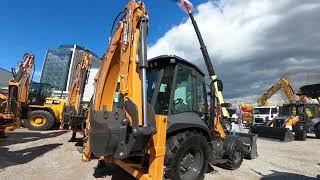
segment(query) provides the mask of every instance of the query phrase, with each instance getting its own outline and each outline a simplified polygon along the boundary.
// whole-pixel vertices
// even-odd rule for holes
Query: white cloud
[[[280,76],[286,73],[298,74],[319,72],[320,65],[319,61],[320,57],[320,33],[318,32],[320,28],[320,1],[316,0],[305,1],[287,0],[223,0],[224,7],[222,12],[209,1],[199,5],[196,9],[195,16],[207,46],[210,55],[219,77],[224,81],[226,98],[251,97],[260,95],[273,84],[279,80]],[[190,20],[186,20],[172,28],[154,44],[149,49],[149,58],[164,54],[175,54],[188,60],[199,66],[205,72],[206,70],[203,61],[198,41]],[[300,82],[296,84],[302,84],[308,82]]]
[[[201,31],[210,52],[219,61],[223,60],[223,59],[236,61],[263,48],[256,42],[263,33],[265,29],[273,25],[280,20],[277,15],[269,14],[275,6],[269,1],[257,1],[259,0],[246,3],[241,3],[234,1],[228,1],[225,5],[222,13],[210,2],[205,3],[198,6],[195,18]],[[170,30],[152,46],[150,47],[149,56],[152,57],[162,54],[176,54],[194,61],[200,56],[199,44],[190,20],[188,20],[174,27]]]

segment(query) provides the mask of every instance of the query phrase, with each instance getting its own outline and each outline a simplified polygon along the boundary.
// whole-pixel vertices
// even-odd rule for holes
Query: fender
[[[200,118],[198,114],[191,112],[184,112],[186,113],[173,114],[169,115],[168,118],[167,134],[169,134],[169,135],[179,131],[190,129],[197,129],[204,133],[208,140],[210,141],[211,139],[211,134],[205,122]]]

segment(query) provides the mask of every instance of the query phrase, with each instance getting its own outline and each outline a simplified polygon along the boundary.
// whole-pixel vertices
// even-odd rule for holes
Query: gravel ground
[[[7,139],[0,139],[0,179],[30,179],[34,180],[51,179],[95,179],[94,168],[98,162],[94,161],[86,163],[80,162],[81,155],[74,143],[67,142],[71,136],[70,132],[57,130],[44,132],[29,131],[25,129],[19,129],[9,134]],[[258,148],[259,158],[252,160],[245,160],[240,168],[234,171],[230,171],[217,168],[215,173],[210,174],[206,174],[205,179],[221,179],[225,180],[242,179],[246,180],[265,179],[263,180],[292,179],[320,179],[320,140],[311,137],[304,141],[297,141],[286,143],[258,138]],[[98,179],[125,179],[122,177],[115,177],[108,176]]]

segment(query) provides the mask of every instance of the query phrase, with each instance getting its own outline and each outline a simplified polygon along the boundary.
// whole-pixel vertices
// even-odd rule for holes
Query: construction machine
[[[71,140],[72,141],[76,139],[76,132],[82,131],[84,126],[84,116],[86,112],[87,103],[82,101],[85,89],[85,86],[88,80],[91,64],[91,58],[88,53],[84,53],[82,58],[77,67],[74,80],[67,100],[65,99],[53,97],[53,92],[54,88],[52,85],[44,83],[33,83],[30,89],[29,108],[28,118],[23,120],[23,125],[28,128],[32,130],[49,130],[54,126],[58,124],[65,129],[72,129],[73,133]]]
[[[268,119],[262,124],[257,124],[251,127],[251,132],[257,134],[261,137],[271,138],[280,140],[286,142],[290,142],[294,140],[305,140],[307,136],[307,133],[315,133],[316,137],[320,139],[320,118],[319,109],[320,105],[315,103],[311,103],[307,101],[308,97],[319,99],[320,95],[319,86],[315,85],[308,85],[300,88],[299,92],[296,94],[300,96],[299,100],[296,99],[292,88],[287,88],[289,93],[286,93],[290,103],[279,106],[278,116],[273,119]]]
[[[294,91],[291,84],[287,78],[283,77],[275,84],[264,93],[257,101],[259,106],[266,106],[268,105],[268,101],[267,100],[271,97],[278,91],[281,89],[282,89],[289,102],[290,103],[294,103],[297,101],[295,96]]]
[[[76,133],[79,132],[83,133],[83,131],[85,128],[85,122],[86,110],[84,102],[82,101],[86,83],[87,83],[91,65],[91,58],[89,54],[85,53],[81,61],[78,65],[76,72],[76,77],[73,81],[70,93],[69,94],[67,101],[64,107],[63,113],[63,117],[62,126],[64,128],[68,127],[72,129],[73,133],[71,138],[70,141],[76,141]]]
[[[89,128],[88,137],[84,150],[84,156],[88,158],[97,157],[100,161],[116,164],[137,179],[163,179],[163,177],[173,179],[202,179],[206,171],[215,164],[228,169],[235,169],[239,168],[247,151],[238,134],[227,134],[220,121],[223,116],[228,116],[222,94],[222,81],[218,80],[203,42],[201,35],[191,12],[189,14],[194,25],[211,79],[210,90],[210,107],[208,109],[206,85],[203,72],[193,64],[177,56],[160,56],[147,61],[147,41],[148,17],[146,8],[144,3],[131,0],[121,14],[123,15],[114,34],[97,78],[93,103],[90,107],[88,115]],[[120,79],[119,94],[119,101],[115,107],[114,98],[116,91],[118,79]],[[249,146],[251,153],[256,152],[256,146]],[[252,144],[252,137],[243,136]]]
[[[316,138],[320,138],[320,114],[319,112],[320,108],[320,104],[311,104],[301,103],[297,102],[292,104],[283,104],[279,109],[279,114],[277,118],[273,120],[268,122],[261,127],[253,126],[251,130],[253,133],[257,133],[259,136],[274,139],[278,139],[285,142],[290,142],[294,140],[305,140],[307,136],[307,133],[315,133]]]
[[[8,95],[2,94],[0,95],[1,99],[0,112],[0,136],[5,138],[5,131],[9,130],[13,130],[20,127],[20,120],[26,116],[28,103],[29,87],[32,77],[34,69],[34,59],[35,59],[34,55],[24,54],[22,61],[18,63],[17,69],[12,69],[13,76],[11,80],[9,81],[8,86]]]
[[[28,105],[28,117],[22,120],[23,126],[31,130],[35,130],[42,131],[51,129],[62,121],[62,114],[64,105],[66,100],[59,98],[52,97],[52,93],[54,89],[52,85],[45,83],[32,83],[30,89]]]
[[[241,103],[239,106],[239,110],[240,108],[243,123],[247,126],[250,126],[252,124],[253,118],[253,113],[252,115],[253,108],[252,104],[245,103]]]

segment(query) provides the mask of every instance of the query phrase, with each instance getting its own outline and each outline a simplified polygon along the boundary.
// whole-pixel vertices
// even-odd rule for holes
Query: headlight
[[[53,102],[53,100],[46,100],[45,103],[48,104],[52,104]]]

